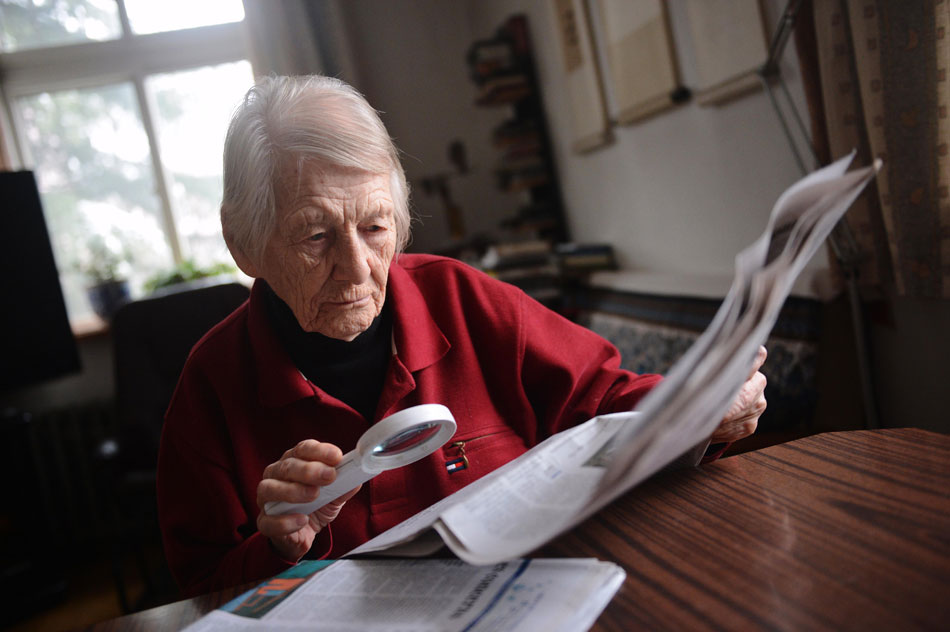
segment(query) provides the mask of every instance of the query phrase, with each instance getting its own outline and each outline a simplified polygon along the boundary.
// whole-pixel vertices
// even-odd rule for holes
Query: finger
[[[284,481],[278,479],[266,478],[260,482],[257,489],[257,504],[262,509],[268,502],[309,503],[318,497],[321,487],[292,482]]]
[[[754,385],[750,384],[749,391],[743,393],[743,397],[741,405],[738,409],[731,411],[731,415],[723,419],[723,423],[741,421],[753,416],[760,416],[766,407],[766,399],[764,393],[764,387],[760,388]]]
[[[731,409],[711,436],[711,440],[715,443],[738,440],[754,433],[759,419],[767,407],[767,403],[764,393],[765,378],[761,375],[761,379],[751,380],[745,384],[739,396]]]
[[[757,400],[748,410],[744,411],[739,415],[728,420],[728,423],[724,426],[738,425],[746,422],[750,420],[758,420],[766,409],[767,403],[764,397]]]
[[[269,538],[282,537],[290,535],[295,533],[307,525],[309,521],[308,517],[303,514],[287,514],[276,516],[270,516],[262,511],[259,515],[257,520],[258,530],[265,536]]]
[[[344,494],[326,505],[328,507],[333,507],[340,508],[360,491],[362,484]]]
[[[339,447],[333,444],[310,439],[302,441],[292,448],[284,453],[281,459],[294,458],[307,461],[317,461],[325,463],[332,466],[336,466],[342,459],[343,454]]]
[[[305,461],[291,458],[282,460],[267,467],[257,488],[257,505],[262,508],[269,502],[281,502],[299,503],[310,502],[318,497],[320,488],[333,482],[336,477],[336,469],[323,463]]]
[[[756,373],[742,385],[736,397],[731,405],[724,415],[721,421],[725,423],[744,416],[749,411],[753,409],[755,403],[759,398],[764,397],[764,391],[767,384],[767,379],[762,373]]]
[[[760,345],[753,361],[753,366],[746,380],[751,379],[762,366],[767,358],[767,349],[763,346]]]
[[[323,528],[337,516],[346,502],[348,501],[358,493],[362,486],[362,484],[334,500],[313,512],[311,516],[316,522],[315,528],[319,530]]]
[[[756,431],[758,420],[758,416],[751,417],[736,421],[720,426],[713,434],[710,438],[710,443],[715,443],[734,442],[752,435]]]
[[[768,381],[766,376],[760,372],[756,372],[750,377],[744,385],[744,387],[747,391],[746,393],[749,399],[752,400],[756,399],[764,394]]]
[[[335,467],[319,461],[304,460],[296,458],[285,458],[267,466],[263,473],[263,478],[268,478],[301,483],[316,486],[330,484],[336,477],[336,471]]]
[[[759,424],[759,420],[756,416],[755,418],[744,420],[743,422],[718,431],[709,438],[710,443],[723,443],[740,440],[750,436],[754,433]]]

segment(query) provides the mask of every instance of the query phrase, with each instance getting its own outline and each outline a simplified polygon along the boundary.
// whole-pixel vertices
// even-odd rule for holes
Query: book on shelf
[[[513,145],[517,146],[524,145],[532,145],[541,146],[541,136],[537,121],[530,119],[510,119],[497,126],[492,132],[492,141],[495,146],[501,148],[508,148]]]
[[[495,83],[485,86],[480,90],[475,102],[478,106],[490,106],[509,105],[515,103],[524,99],[532,94],[533,89],[527,80],[522,79],[521,81],[512,80]]]
[[[497,271],[528,266],[548,265],[553,262],[551,243],[543,240],[526,240],[522,241],[500,242],[488,247],[481,261],[481,267],[486,270]]]
[[[613,248],[610,244],[588,244],[565,243],[556,245],[555,252],[562,272],[586,272],[596,270],[612,270],[617,268],[616,260]]]

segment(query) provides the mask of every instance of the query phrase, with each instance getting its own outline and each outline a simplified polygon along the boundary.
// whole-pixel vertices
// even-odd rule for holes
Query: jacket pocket
[[[457,437],[445,445],[442,450],[447,470],[453,480],[457,477],[467,480],[474,480],[507,463],[527,451],[524,441],[514,430],[508,427],[496,429],[488,428],[469,436]]]

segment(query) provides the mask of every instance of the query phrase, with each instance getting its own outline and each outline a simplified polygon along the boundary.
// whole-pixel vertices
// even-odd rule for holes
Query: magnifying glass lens
[[[429,422],[415,425],[387,438],[372,449],[373,456],[388,456],[401,453],[420,445],[439,432],[440,424]]]

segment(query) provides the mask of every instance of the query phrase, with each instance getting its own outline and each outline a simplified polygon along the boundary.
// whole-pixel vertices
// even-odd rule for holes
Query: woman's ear
[[[247,255],[242,248],[237,245],[225,229],[224,234],[225,242],[235,262],[241,271],[248,276],[254,278],[259,278],[262,276],[259,268],[252,258]]]

